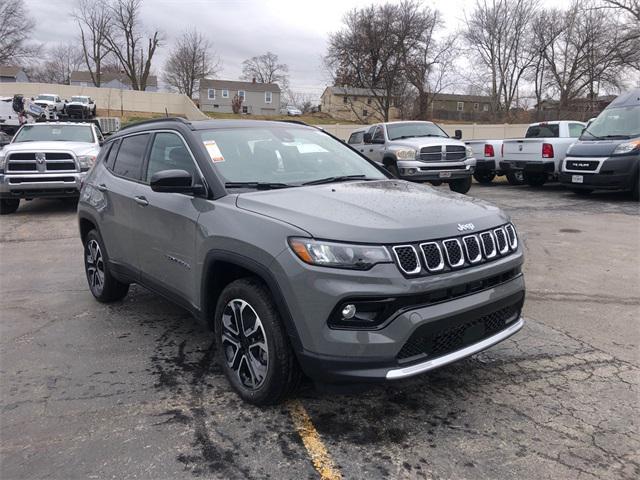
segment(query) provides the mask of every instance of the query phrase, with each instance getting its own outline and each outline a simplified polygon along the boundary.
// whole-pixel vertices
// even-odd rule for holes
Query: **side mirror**
[[[458,129],[456,129],[454,134],[454,138],[458,140],[462,139],[462,130]]]
[[[364,133],[363,138],[364,143],[371,143],[372,139],[372,137],[370,133]]]
[[[170,170],[165,170],[157,172],[153,175],[150,181],[150,186],[153,191],[169,193],[200,194],[205,192],[202,185],[193,185],[193,179],[190,173],[184,170],[174,169]]]

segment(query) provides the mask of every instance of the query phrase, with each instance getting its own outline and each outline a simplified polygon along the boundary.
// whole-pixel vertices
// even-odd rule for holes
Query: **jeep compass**
[[[277,403],[294,389],[303,374],[322,383],[357,383],[399,379],[416,375],[479,352],[509,337],[522,327],[521,310],[524,302],[523,249],[515,228],[503,211],[484,202],[424,185],[391,178],[385,169],[323,131],[300,123],[255,121],[188,121],[168,118],[143,122],[123,129],[108,140],[84,183],[78,210],[86,274],[91,292],[101,303],[123,299],[131,283],[139,283],[186,308],[214,329],[217,357],[231,385],[245,401],[257,404]]]

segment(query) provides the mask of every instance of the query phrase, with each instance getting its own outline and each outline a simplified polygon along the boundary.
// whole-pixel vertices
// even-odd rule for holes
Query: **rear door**
[[[106,169],[102,169],[95,179],[95,187],[103,194],[104,200],[101,210],[102,218],[101,234],[105,243],[110,260],[117,265],[127,268],[133,273],[138,272],[138,261],[137,252],[132,247],[132,241],[136,227],[137,218],[135,214],[137,210],[136,195],[141,177],[145,154],[150,134],[138,134],[125,137],[113,145],[105,162]]]
[[[147,165],[137,195],[141,202],[136,205],[135,214],[136,221],[134,229],[135,249],[139,252],[141,280],[166,290],[172,296],[177,296],[193,305],[197,286],[194,284],[193,271],[195,267],[195,248],[198,217],[203,208],[208,208],[206,199],[178,193],[154,192],[149,185],[152,175],[163,170],[179,169],[189,172],[197,183],[203,184],[202,174],[196,164],[193,154],[180,134],[173,131],[155,132],[150,149]]]
[[[377,125],[371,128],[369,132],[373,132],[371,136],[373,142],[365,146],[365,152],[368,158],[377,163],[382,165],[383,154],[385,147],[385,134],[383,125]],[[376,141],[382,143],[375,143]]]

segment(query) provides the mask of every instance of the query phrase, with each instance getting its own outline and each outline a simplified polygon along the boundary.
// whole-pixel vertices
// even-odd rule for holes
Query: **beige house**
[[[205,79],[200,81],[199,96],[199,107],[204,112],[212,112],[233,113],[232,106],[233,99],[236,95],[242,98],[241,112],[245,114],[266,115],[276,115],[280,113],[281,99],[281,91],[278,85],[274,83],[266,83]]]
[[[383,121],[383,119],[376,107],[375,98],[371,90],[362,88],[329,86],[331,87],[326,87],[321,97],[321,111],[326,113],[338,120],[368,123],[373,123]],[[390,112],[390,119],[399,119],[399,110],[395,107],[391,107]],[[383,93],[377,90],[376,94],[382,97]]]
[[[491,112],[491,98],[487,96],[437,93],[434,98],[430,108],[434,111],[457,112],[466,113],[486,113]]]

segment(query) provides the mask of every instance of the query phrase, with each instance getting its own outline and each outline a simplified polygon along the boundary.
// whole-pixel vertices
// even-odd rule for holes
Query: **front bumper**
[[[567,158],[563,164],[563,168],[559,178],[560,182],[574,189],[581,189],[592,190],[596,189],[607,190],[632,190],[634,187],[634,182],[638,181],[640,165],[640,156],[627,156],[625,157],[614,157],[582,159],[578,158]],[[589,162],[598,162],[594,170],[588,170],[566,169],[566,160],[571,160]],[[579,179],[583,181],[579,183],[575,181]]]
[[[11,198],[33,198],[46,197],[57,198],[78,196],[85,176],[87,172],[72,172],[68,173],[16,174],[0,174],[0,198],[6,199]]]
[[[506,173],[517,170],[529,173],[544,173],[553,174],[555,171],[555,163],[552,161],[548,161],[534,162],[528,161],[506,160],[500,161],[500,169]]]
[[[401,179],[412,181],[446,181],[458,179],[464,179],[472,175],[475,169],[476,163],[476,158],[470,158],[463,161],[451,162],[432,162],[428,163],[420,161],[398,161],[397,166]]]
[[[292,317],[295,321],[300,346],[295,350],[301,366],[306,375],[318,381],[333,383],[384,381],[418,374],[480,351],[516,332],[524,299],[524,279],[521,273],[509,276],[507,280],[482,290],[443,301],[417,305],[404,309],[377,329],[365,330],[331,328],[327,322],[335,306],[350,298],[393,297],[454,289],[460,286],[519,269],[523,260],[521,246],[515,253],[495,261],[470,268],[443,274],[410,279],[402,277],[394,264],[381,264],[366,272],[358,272],[310,267],[299,267],[299,261],[289,258],[289,252],[284,252],[272,266]],[[425,332],[426,338],[451,329],[463,329],[465,333],[467,326],[507,307],[512,308],[512,313],[503,328],[467,338],[455,351],[445,351],[437,355],[432,352],[403,354],[416,332]],[[286,270],[290,279],[280,278]]]

